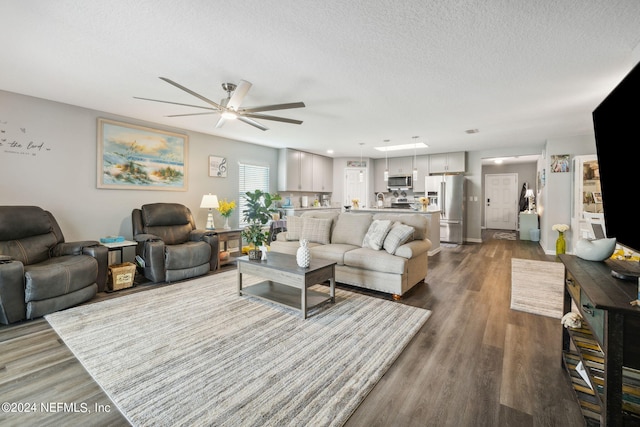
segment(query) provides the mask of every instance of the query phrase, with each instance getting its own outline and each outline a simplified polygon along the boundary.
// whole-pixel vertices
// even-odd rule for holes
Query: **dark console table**
[[[573,388],[580,404],[587,425],[604,426],[640,425],[640,308],[629,303],[637,298],[638,286],[636,282],[617,279],[611,276],[610,266],[604,262],[591,262],[569,255],[560,255],[565,268],[564,313],[571,311],[573,301],[584,320],[581,328],[564,329],[562,339],[563,363],[569,374]],[[583,380],[576,370],[579,361],[585,366],[589,381]]]

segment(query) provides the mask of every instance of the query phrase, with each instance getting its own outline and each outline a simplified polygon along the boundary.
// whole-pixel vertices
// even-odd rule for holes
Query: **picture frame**
[[[564,154],[562,155],[551,155],[551,173],[559,173],[570,172],[570,154]]]
[[[347,163],[347,167],[357,167],[366,168],[367,166],[367,161],[365,160],[348,160]]]
[[[187,191],[188,185],[187,173],[188,169],[188,135],[126,123],[107,119],[99,118],[97,128],[97,188],[104,189],[146,190],[175,191]]]
[[[227,162],[226,158],[210,155],[209,158],[209,176],[214,177],[227,178]]]
[[[601,192],[592,192],[592,195],[594,203],[602,203],[602,197]]]

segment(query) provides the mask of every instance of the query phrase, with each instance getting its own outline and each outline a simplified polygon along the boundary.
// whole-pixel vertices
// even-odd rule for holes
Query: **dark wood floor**
[[[511,257],[553,261],[553,257],[546,256],[537,243],[526,241],[493,240],[489,229],[483,234],[484,243],[443,248],[441,253],[429,258],[429,271],[426,282],[415,287],[400,303],[431,309],[432,316],[348,421],[346,426],[583,426],[583,420],[560,362],[561,342],[561,326],[559,320],[510,310]],[[0,426],[61,425],[122,426],[128,423],[43,319],[0,327],[0,401],[15,403],[35,411],[21,414],[0,412]],[[94,301],[146,290],[155,287],[142,285],[131,289],[109,294],[101,294]],[[40,403],[49,403],[48,411],[44,412]]]

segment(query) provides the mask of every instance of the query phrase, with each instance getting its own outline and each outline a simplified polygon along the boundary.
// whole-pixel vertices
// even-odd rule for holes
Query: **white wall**
[[[573,173],[550,173],[551,156],[568,154],[572,157],[581,155],[596,154],[595,139],[594,134],[584,135],[564,138],[552,139],[548,140],[545,147],[544,154],[538,165],[539,170],[544,170],[546,181],[539,198],[538,210],[541,217],[541,238],[540,243],[547,254],[555,254],[555,244],[558,233],[552,230],[553,224],[571,224],[572,182]],[[571,237],[574,230],[569,230],[565,235],[567,243],[567,253],[573,252],[571,245]]]
[[[36,205],[52,212],[58,221],[67,241],[80,240],[96,240],[105,235],[122,235],[131,239],[131,210],[146,203],[161,202],[180,202],[191,209],[199,227],[204,228],[208,211],[199,208],[202,195],[211,192],[219,197],[238,201],[238,162],[271,166],[271,187],[274,192],[277,185],[277,153],[276,149],[179,129],[173,129],[106,113],[7,92],[0,92],[0,205]],[[99,117],[171,131],[188,135],[188,191],[117,190],[97,188],[97,121]],[[228,178],[208,177],[208,155],[226,157],[229,167]],[[238,225],[238,211],[229,219],[232,227]],[[223,220],[216,211],[216,226],[223,226]],[[27,149],[30,141],[43,148]],[[11,146],[13,141],[20,143],[21,147]]]

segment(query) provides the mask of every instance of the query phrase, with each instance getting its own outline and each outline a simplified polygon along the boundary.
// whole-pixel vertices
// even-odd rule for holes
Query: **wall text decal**
[[[52,149],[43,141],[34,141],[28,134],[27,127],[19,127],[15,129],[5,120],[0,120],[0,153],[4,153],[18,155],[23,155],[36,156],[39,154],[50,151]]]

